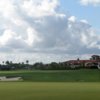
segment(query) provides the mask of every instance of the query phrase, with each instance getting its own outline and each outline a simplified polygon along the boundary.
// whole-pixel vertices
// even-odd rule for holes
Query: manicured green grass
[[[0,76],[21,76],[24,80],[26,82],[100,82],[100,70],[96,69],[83,69],[79,70],[64,70],[60,71],[58,70],[59,71],[55,71],[49,70],[51,71],[23,71],[25,70],[19,71],[2,71],[0,72]]]
[[[100,83],[92,83],[92,82],[90,83],[86,82],[88,83],[81,82],[75,83],[69,82],[71,83],[67,82],[6,82],[8,83],[4,82],[1,82],[0,85],[0,100],[100,100]]]
[[[100,70],[87,70],[84,69],[80,70],[73,70],[51,71],[53,70],[47,71],[24,71],[26,70],[18,71],[2,71],[0,72],[0,76],[9,76],[7,77],[16,76],[21,76],[24,80],[21,82],[0,82],[0,100],[100,100]]]

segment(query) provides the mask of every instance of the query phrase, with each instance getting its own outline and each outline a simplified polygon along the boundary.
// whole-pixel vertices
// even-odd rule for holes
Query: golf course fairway
[[[0,100],[100,100],[100,83],[96,82],[0,82]]]

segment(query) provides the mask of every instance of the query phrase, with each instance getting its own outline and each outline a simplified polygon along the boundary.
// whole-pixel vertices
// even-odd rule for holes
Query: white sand
[[[0,81],[17,81],[22,80],[22,77],[17,77],[7,78],[6,76],[2,76],[1,78],[0,76]]]

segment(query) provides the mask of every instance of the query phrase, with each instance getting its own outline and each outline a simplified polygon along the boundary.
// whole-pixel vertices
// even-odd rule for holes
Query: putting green
[[[100,83],[89,83],[81,82],[77,83],[73,82],[75,83],[67,82],[58,82],[60,83],[54,82],[1,82],[0,85],[0,100],[100,100]]]

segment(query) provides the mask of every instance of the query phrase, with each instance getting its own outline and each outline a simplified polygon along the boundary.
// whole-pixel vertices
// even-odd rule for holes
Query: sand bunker
[[[0,76],[0,81],[17,81],[22,80],[22,77],[13,77],[7,78],[6,76],[2,76],[1,78]]]

